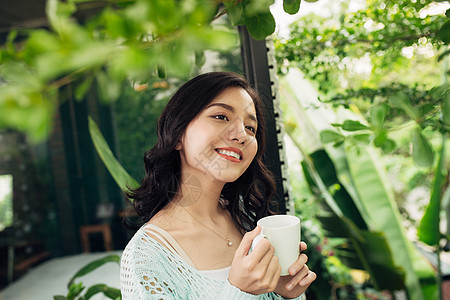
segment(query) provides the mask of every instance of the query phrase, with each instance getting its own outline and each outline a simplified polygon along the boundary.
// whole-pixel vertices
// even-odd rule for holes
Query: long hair
[[[152,217],[170,202],[179,190],[181,177],[181,161],[179,152],[175,149],[190,122],[194,119],[223,91],[229,87],[241,87],[250,95],[254,102],[258,126],[256,137],[258,144],[258,150],[253,160],[247,169],[236,181],[225,184],[221,196],[227,202],[225,206],[229,211],[235,223],[241,231],[247,231],[253,229],[256,225],[256,221],[269,214],[269,201],[275,190],[275,185],[272,175],[263,162],[263,155],[265,147],[265,131],[262,101],[256,92],[242,76],[233,73],[223,72],[212,72],[197,76],[184,84],[170,100],[159,118],[157,127],[158,139],[156,145],[150,150],[146,152],[144,157],[145,175],[140,187],[127,193],[128,198],[132,201],[135,209],[141,219],[142,223],[148,222]]]

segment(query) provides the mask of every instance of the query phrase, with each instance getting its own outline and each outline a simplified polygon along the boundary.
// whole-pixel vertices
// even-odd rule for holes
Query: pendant
[[[232,242],[228,237],[227,240],[228,244],[227,242],[228,246],[232,247],[231,246],[234,244]]]

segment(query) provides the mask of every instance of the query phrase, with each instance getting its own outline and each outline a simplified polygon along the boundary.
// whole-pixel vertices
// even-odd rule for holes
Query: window
[[[12,224],[13,218],[12,193],[13,189],[13,176],[9,174],[0,175],[0,231],[3,231],[4,229]]]

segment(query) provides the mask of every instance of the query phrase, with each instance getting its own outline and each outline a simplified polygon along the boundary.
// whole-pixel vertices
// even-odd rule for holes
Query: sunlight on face
[[[233,87],[225,90],[216,97],[188,126],[177,148],[180,152],[182,163],[181,171],[201,177],[206,177],[223,182],[233,182],[243,174],[255,157],[258,147],[256,137],[256,133],[258,125],[254,103],[249,94],[243,88]]]

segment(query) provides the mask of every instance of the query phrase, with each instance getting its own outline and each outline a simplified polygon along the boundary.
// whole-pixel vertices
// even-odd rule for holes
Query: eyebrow
[[[217,102],[215,103],[213,103],[207,106],[207,109],[214,106],[218,106],[230,111],[233,113],[235,112],[235,110],[233,106],[223,103]],[[257,119],[255,115],[250,113],[247,113],[248,118],[256,122],[257,122]]]

